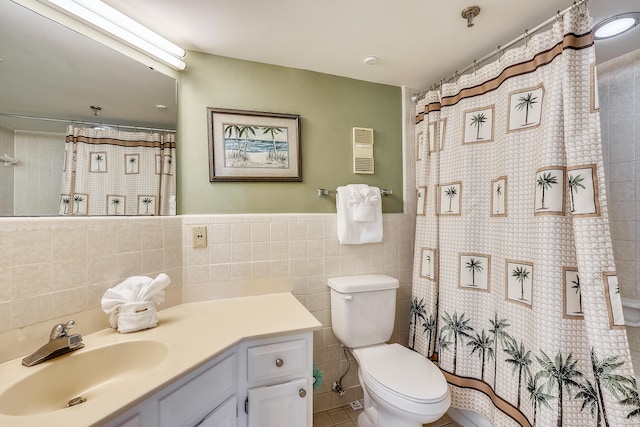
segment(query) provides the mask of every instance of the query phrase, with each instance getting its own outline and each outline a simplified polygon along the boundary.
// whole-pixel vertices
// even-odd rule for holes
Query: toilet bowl
[[[358,377],[365,395],[365,410],[358,420],[358,425],[362,427],[385,426],[418,426],[438,420],[449,408],[451,401],[448,385],[443,375],[433,363],[421,355],[398,344],[383,345],[361,348],[352,351],[359,365]]]
[[[364,409],[358,420],[358,427],[420,427],[424,424],[435,421],[445,414],[450,405],[451,398],[446,380],[438,368],[427,358],[399,344],[387,344],[394,326],[396,293],[399,285],[397,279],[384,275],[366,275],[330,278],[328,282],[331,292],[332,328],[336,336],[353,354],[359,365],[358,378],[364,394]]]

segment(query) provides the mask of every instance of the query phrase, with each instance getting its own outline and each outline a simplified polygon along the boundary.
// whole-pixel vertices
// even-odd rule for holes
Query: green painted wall
[[[394,195],[384,199],[383,210],[389,213],[402,212],[402,146],[401,91],[399,87],[378,84],[313,72],[234,59],[195,52],[188,52],[188,67],[181,77],[179,87],[177,149],[178,160],[177,169],[178,212],[182,214],[240,213],[316,213],[335,212],[335,192],[326,198],[317,198],[317,187],[333,190],[338,186],[350,183],[363,183],[393,190]],[[298,183],[240,182],[209,182],[208,158],[207,107],[211,107],[296,114],[301,116],[302,173],[303,181]],[[352,127],[374,128],[375,175],[362,175],[352,173]]]

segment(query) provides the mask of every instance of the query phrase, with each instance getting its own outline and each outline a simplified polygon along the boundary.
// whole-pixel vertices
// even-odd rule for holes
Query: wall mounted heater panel
[[[374,165],[373,148],[374,142],[373,133],[373,129],[367,128],[361,128],[353,127],[353,173],[360,174],[374,174]]]

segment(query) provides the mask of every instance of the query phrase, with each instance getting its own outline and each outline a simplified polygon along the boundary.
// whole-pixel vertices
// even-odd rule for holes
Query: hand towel
[[[376,187],[370,187],[364,184],[351,184],[346,186],[338,187],[336,199],[337,219],[337,231],[338,239],[341,244],[360,244],[381,242],[383,237],[382,216],[382,204],[380,198],[380,190]]]
[[[170,284],[170,278],[162,272],[154,279],[144,276],[136,276],[130,277],[114,287],[108,289],[103,296],[101,303],[103,311],[110,316],[110,324],[112,328],[117,328],[120,333],[128,333],[157,326],[156,306],[164,301],[164,288]]]

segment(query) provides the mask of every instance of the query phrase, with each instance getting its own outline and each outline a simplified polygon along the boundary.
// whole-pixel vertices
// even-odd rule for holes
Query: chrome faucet
[[[22,364],[28,367],[32,366],[61,355],[84,347],[82,336],[79,334],[73,334],[69,335],[69,330],[75,326],[75,320],[70,320],[65,324],[58,324],[53,327],[50,334],[49,342],[44,345],[34,352],[23,359]]]

